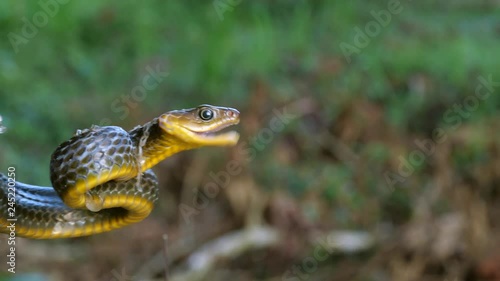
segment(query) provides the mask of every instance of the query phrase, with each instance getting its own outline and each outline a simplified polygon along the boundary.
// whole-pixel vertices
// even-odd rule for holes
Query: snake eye
[[[202,120],[206,121],[211,120],[214,116],[214,112],[210,109],[208,108],[204,108],[199,111],[199,116]]]

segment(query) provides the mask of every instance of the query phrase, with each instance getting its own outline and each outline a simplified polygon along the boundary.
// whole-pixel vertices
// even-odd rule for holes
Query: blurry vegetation
[[[243,1],[219,17],[212,2],[184,1],[72,1],[59,7],[59,11],[28,43],[19,45],[17,54],[7,36],[11,32],[22,35],[23,17],[30,19],[41,9],[36,1],[1,1],[0,6],[0,114],[8,131],[0,136],[0,169],[16,165],[20,181],[49,186],[48,161],[53,149],[77,130],[107,121],[128,129],[145,122],[168,110],[193,107],[203,103],[235,107],[242,111],[242,140],[248,144],[268,123],[275,109],[287,108],[297,116],[247,163],[238,149],[210,148],[184,153],[155,167],[164,186],[160,205],[150,219],[122,230],[93,237],[51,242],[21,240],[18,260],[20,272],[39,272],[49,280],[71,280],[66,276],[81,276],[79,280],[113,280],[112,270],[124,268],[131,275],[146,270],[150,279],[162,277],[149,262],[162,248],[161,233],[169,232],[170,244],[202,244],[229,231],[259,221],[277,228],[287,235],[282,245],[263,252],[255,251],[234,261],[222,261],[217,267],[230,273],[208,275],[210,280],[280,280],[285,272],[311,254],[310,239],[313,233],[344,229],[362,230],[382,239],[373,250],[360,256],[333,257],[321,263],[318,270],[308,275],[310,280],[500,280],[500,257],[488,258],[500,249],[499,208],[500,161],[499,87],[456,127],[445,118],[445,113],[475,93],[480,76],[500,82],[500,9],[497,1],[401,1],[402,13],[392,15],[390,23],[348,62],[339,46],[342,41],[353,45],[356,26],[364,30],[367,23],[374,20],[371,12],[386,9],[389,1]],[[182,202],[192,202],[192,189],[210,181],[209,171],[222,171],[230,158],[240,161],[243,170],[187,227],[177,207]],[[432,138],[434,128],[445,128],[446,138],[407,178],[393,185],[387,183],[386,171],[397,173],[402,160],[419,148],[414,141]],[[153,89],[147,91],[146,99],[126,105],[121,96],[131,96],[133,87],[140,86],[148,68],[169,72],[167,77]],[[453,249],[435,254],[440,233],[458,237]],[[62,253],[87,248],[82,257],[45,254],[47,261],[39,261],[50,245],[57,245]],[[447,226],[456,224],[460,230],[446,232]],[[117,106],[125,106],[131,113],[116,110]],[[42,249],[32,253],[22,247]]]

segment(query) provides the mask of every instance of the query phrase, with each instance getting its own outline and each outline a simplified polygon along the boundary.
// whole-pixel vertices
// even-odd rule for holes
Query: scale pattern
[[[78,132],[70,139],[59,146],[52,155],[50,166],[53,188],[30,185],[18,182],[9,184],[9,177],[0,173],[0,201],[3,206],[8,206],[8,193],[15,197],[15,209],[4,208],[0,209],[0,232],[8,233],[10,223],[15,221],[16,235],[34,238],[57,238],[83,236],[111,230],[141,220],[148,216],[158,198],[158,182],[154,173],[149,169],[140,177],[134,177],[124,180],[109,180],[115,176],[121,174],[129,174],[139,170],[138,139],[118,126],[95,127]],[[71,202],[63,202],[62,198],[74,198],[78,198],[73,206]],[[93,205],[103,210],[91,211],[87,208]],[[95,187],[93,182],[103,182]],[[136,128],[135,133],[141,132]]]

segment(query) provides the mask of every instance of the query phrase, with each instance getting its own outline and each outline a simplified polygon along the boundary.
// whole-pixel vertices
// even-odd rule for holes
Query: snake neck
[[[138,162],[141,166],[141,170],[144,172],[166,158],[176,153],[186,150],[192,149],[196,147],[195,145],[186,143],[178,138],[165,132],[159,125],[159,119],[156,118],[151,121],[143,125],[132,129],[129,133],[134,144],[137,148],[139,152],[138,155]]]

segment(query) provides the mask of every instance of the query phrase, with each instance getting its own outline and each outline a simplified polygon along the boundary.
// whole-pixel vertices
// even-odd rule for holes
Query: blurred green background
[[[161,234],[168,232],[171,244],[202,245],[233,231],[264,224],[285,236],[278,245],[262,249],[250,249],[235,257],[220,260],[203,278],[184,280],[404,280],[500,280],[500,257],[491,257],[499,248],[500,125],[498,121],[500,102],[500,4],[496,1],[285,1],[95,1],[1,1],[0,5],[0,114],[8,131],[0,136],[0,169],[16,166],[18,181],[50,186],[48,164],[52,150],[76,131],[94,125],[114,124],[129,129],[146,122],[165,111],[193,107],[205,103],[233,107],[242,111],[241,144],[257,151],[251,161],[238,153],[238,148],[206,148],[177,155],[155,168],[164,187],[163,196],[151,218],[136,226],[92,237],[48,242],[19,239],[18,273],[0,275],[0,280],[117,280],[113,270],[124,268],[130,277],[144,274],[143,280],[162,280],[163,273],[146,266],[162,248]],[[309,273],[301,262],[313,253],[315,236],[348,229],[370,235],[376,242],[354,254],[345,254],[341,248]],[[230,159],[241,161],[242,172],[187,226],[178,207],[198,195],[191,190],[210,181],[209,171],[222,171]],[[253,141],[278,111],[286,109],[296,117],[259,150]],[[418,157],[419,141],[432,138],[435,128],[443,128],[447,138],[421,161],[408,157]],[[496,82],[486,99],[475,98],[482,77]],[[183,272],[183,262],[195,248],[172,260],[172,271]],[[154,69],[158,82],[139,93],[144,80]],[[398,171],[406,160],[410,162],[412,175],[402,177]],[[307,277],[286,273],[295,265],[301,266]],[[470,103],[461,113],[455,108]],[[346,54],[346,45],[356,52]]]

